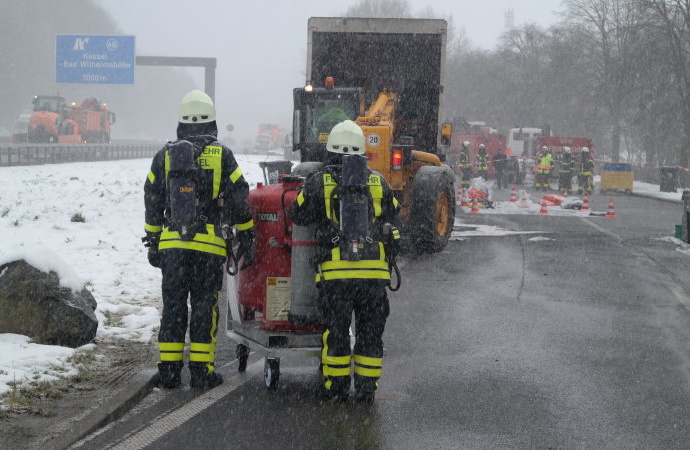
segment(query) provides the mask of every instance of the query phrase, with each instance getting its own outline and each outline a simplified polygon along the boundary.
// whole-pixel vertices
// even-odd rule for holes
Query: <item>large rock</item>
[[[14,333],[31,337],[36,343],[65,346],[76,348],[92,341],[96,334],[98,323],[94,313],[96,302],[92,294],[86,289],[76,292],[69,288],[61,287],[57,272],[43,272],[21,260],[0,265],[0,333]]]

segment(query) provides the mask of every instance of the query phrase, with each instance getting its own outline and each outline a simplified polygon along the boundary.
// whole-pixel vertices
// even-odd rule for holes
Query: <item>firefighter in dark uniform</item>
[[[504,177],[505,170],[507,166],[508,160],[507,155],[505,154],[503,149],[499,148],[496,154],[492,160],[496,173],[496,177],[498,189],[502,189],[506,187]]]
[[[384,224],[395,222],[400,207],[385,179],[379,174],[367,168],[365,159],[362,169],[367,189],[369,217],[364,219],[369,222],[370,240],[361,247],[358,258],[352,257],[353,252],[340,236],[340,224],[346,222],[344,202],[345,192],[340,187],[345,155],[365,155],[365,140],[361,127],[348,119],[331,129],[327,143],[328,159],[323,170],[310,177],[289,210],[291,218],[298,225],[314,224],[318,248],[316,260],[316,282],[320,292],[319,309],[325,328],[322,338],[322,370],[324,381],[323,394],[335,401],[344,401],[348,398],[351,381],[351,366],[354,365],[354,382],[357,401],[368,403],[373,401],[378,379],[382,372],[383,341],[382,337],[389,310],[386,287],[390,283],[391,257],[395,252],[395,239],[388,240],[384,234]],[[356,326],[355,336],[356,340],[353,352],[350,347],[349,328],[354,310]],[[393,229],[392,237],[398,239],[397,229]]]
[[[464,141],[460,150],[458,157],[458,162],[457,164],[460,170],[461,180],[461,187],[469,191],[470,186],[470,182],[472,171],[470,163],[469,151],[470,141]]]
[[[581,159],[579,164],[578,181],[578,194],[582,194],[586,189],[586,192],[591,193],[593,189],[593,184],[592,179],[594,163],[591,157],[588,146],[581,149]]]
[[[198,170],[196,180],[196,217],[189,229],[181,230],[171,224],[171,196],[174,202],[176,193],[169,189],[171,182],[171,142],[155,154],[145,185],[145,241],[149,248],[149,263],[162,269],[162,286],[163,308],[158,338],[160,357],[158,365],[160,386],[173,389],[180,386],[188,318],[187,303],[188,295],[191,306],[191,317],[189,321],[189,366],[192,388],[211,388],[224,382],[214,367],[216,336],[219,324],[218,293],[222,287],[223,265],[232,249],[228,249],[221,227],[234,225],[239,243],[236,261],[242,260],[244,269],[254,260],[254,233],[252,215],[247,201],[248,185],[230,149],[217,141],[216,110],[211,98],[203,92],[195,90],[184,96],[180,105],[177,132],[178,143],[192,142]]]
[[[486,148],[484,144],[480,144],[477,156],[477,175],[481,177],[486,181],[488,181],[488,155],[486,152]]]
[[[568,195],[570,193],[572,180],[573,160],[572,157],[571,148],[567,146],[564,146],[560,161],[558,172],[559,172],[559,189],[564,195]]]

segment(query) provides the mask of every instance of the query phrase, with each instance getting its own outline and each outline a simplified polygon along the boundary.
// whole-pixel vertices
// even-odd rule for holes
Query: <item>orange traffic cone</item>
[[[539,214],[542,215],[548,215],[549,213],[547,207],[546,199],[543,197],[542,196],[541,204],[541,208]]]
[[[479,211],[478,203],[477,199],[472,199],[472,208],[470,212],[472,214],[480,214],[480,209]]]
[[[590,210],[589,201],[589,196],[587,192],[585,192],[583,196],[583,201],[581,209],[583,211],[588,211]]]
[[[525,190],[521,190],[521,198],[518,206],[521,208],[530,208],[532,203],[528,197],[528,196]]]
[[[455,201],[457,206],[458,205],[462,206],[462,202],[464,197],[464,188],[461,187],[461,185],[459,185],[457,190],[456,192],[456,196]]]
[[[610,218],[616,218],[618,217],[615,212],[614,199],[612,195],[609,202],[608,209],[608,210],[605,216],[605,217]]]
[[[511,189],[510,203],[516,203],[517,201],[516,188],[514,184]]]

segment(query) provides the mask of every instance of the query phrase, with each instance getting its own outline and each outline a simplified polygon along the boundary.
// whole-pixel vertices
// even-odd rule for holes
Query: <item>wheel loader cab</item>
[[[293,151],[300,151],[300,158],[301,162],[318,161],[323,162],[326,151],[325,147],[331,128],[344,120],[354,120],[364,112],[364,96],[361,88],[329,88],[308,86],[308,88],[298,88],[294,90],[293,133]]]

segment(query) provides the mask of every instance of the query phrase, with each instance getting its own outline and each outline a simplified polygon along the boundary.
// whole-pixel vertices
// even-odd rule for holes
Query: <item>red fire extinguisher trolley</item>
[[[270,161],[261,163],[266,184],[260,183],[248,194],[257,236],[257,242],[255,262],[245,270],[237,271],[236,275],[227,277],[228,308],[227,323],[227,336],[238,344],[236,349],[240,373],[246,370],[251,349],[264,356],[264,378],[267,389],[277,388],[280,371],[280,359],[289,355],[321,357],[323,325],[318,321],[317,304],[318,294],[314,282],[316,273],[310,261],[315,249],[312,227],[295,226],[289,218],[288,210],[304,183],[304,177],[275,173],[289,173],[291,162],[287,161]]]

